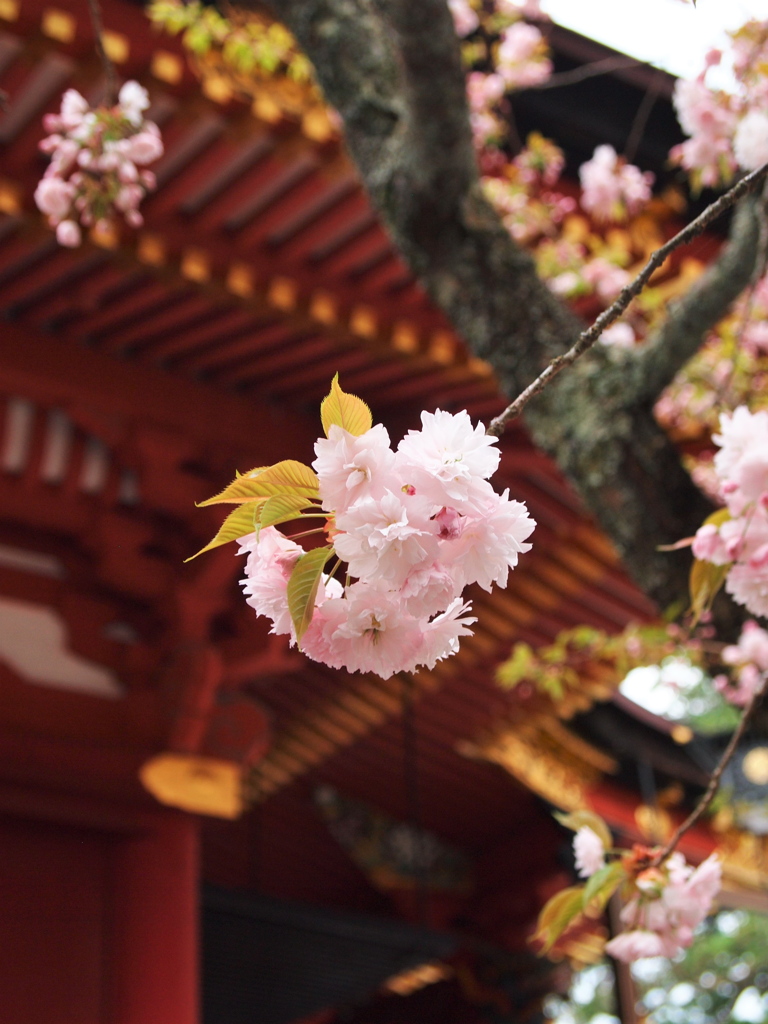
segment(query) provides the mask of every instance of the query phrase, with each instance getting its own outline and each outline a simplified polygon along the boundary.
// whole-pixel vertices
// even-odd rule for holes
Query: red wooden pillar
[[[173,811],[149,812],[115,802],[31,789],[7,788],[0,784],[0,1022],[11,1024],[198,1024],[198,961],[199,893],[198,823],[196,818]]]
[[[112,852],[111,939],[107,1019],[110,1024],[195,1024],[198,1020],[198,826],[194,819],[180,815],[167,815],[157,828],[141,836],[128,838],[115,844]]]

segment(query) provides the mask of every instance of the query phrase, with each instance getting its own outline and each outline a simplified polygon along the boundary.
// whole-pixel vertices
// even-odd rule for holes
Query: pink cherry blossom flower
[[[625,963],[631,963],[647,957],[672,956],[677,950],[676,946],[670,951],[670,944],[663,936],[648,930],[635,929],[620,934],[608,942],[605,947],[605,951],[612,957]]]
[[[406,577],[399,592],[408,613],[419,618],[431,616],[445,611],[458,595],[456,583],[447,569],[437,561],[430,565],[418,567],[411,570]]]
[[[601,333],[600,340],[604,345],[621,349],[630,349],[634,348],[636,341],[635,333],[632,327],[627,323],[622,321],[612,324]]]
[[[744,406],[739,406],[732,414],[722,413],[720,420],[720,433],[713,435],[713,439],[720,449],[715,456],[715,467],[722,480],[731,477],[738,463],[749,449],[755,446],[760,446],[768,440],[768,412],[762,411],[753,414]]]
[[[467,76],[467,95],[471,111],[481,113],[498,102],[504,94],[506,87],[504,79],[497,73],[486,74],[475,70]]]
[[[726,550],[725,544],[718,527],[710,523],[699,528],[693,540],[692,551],[695,558],[719,565],[723,565],[732,561]]]
[[[73,89],[69,89],[63,94],[59,118],[59,123],[64,130],[78,129],[89,110],[89,105],[87,101],[80,93]]]
[[[550,17],[541,9],[541,0],[496,0],[496,9],[498,13],[507,16],[521,16],[531,20],[547,21]]]
[[[397,481],[394,477],[395,456],[391,450],[389,436],[383,425],[377,424],[361,436],[355,436],[336,425],[331,426],[328,439],[322,438],[315,443],[316,460],[312,464],[319,478],[320,495],[324,508],[328,511],[344,512],[354,502],[364,498],[382,498],[386,490],[397,489]]]
[[[75,221],[68,219],[60,222],[56,228],[56,237],[59,244],[65,247],[74,248],[80,245],[81,241],[81,231],[79,226]]]
[[[118,103],[127,119],[135,126],[140,126],[143,120],[143,111],[149,107],[149,98],[147,90],[134,81],[127,81],[121,87],[118,97]]]
[[[477,14],[470,5],[467,0],[448,0],[448,4],[454,23],[456,34],[461,38],[465,37],[475,30],[479,24],[479,19]]]
[[[589,877],[605,865],[605,852],[602,840],[590,827],[584,826],[576,832],[573,841],[573,846],[576,868],[579,875],[585,878]]]
[[[66,218],[70,210],[76,194],[76,189],[71,183],[55,176],[42,177],[37,187],[34,196],[36,204],[41,211],[58,222]]]
[[[413,568],[428,565],[435,561],[438,553],[437,528],[430,520],[411,521],[405,503],[407,496],[398,496],[387,490],[382,499],[364,498],[336,517],[337,533],[333,544],[341,559],[348,563],[352,576],[369,580],[386,580],[393,587],[400,587]]]
[[[293,635],[293,627],[287,601],[287,585],[292,571],[303,550],[298,544],[287,538],[274,527],[268,527],[260,531],[258,536],[254,533],[240,539],[239,553],[247,553],[246,576],[242,581],[247,603],[260,615],[265,615],[273,621],[271,633]]]
[[[737,665],[749,662],[754,663],[760,671],[768,671],[768,633],[753,620],[749,620],[744,625],[738,643],[726,647],[723,652],[723,659],[726,664]]]
[[[301,639],[301,648],[309,658],[349,671],[372,672],[386,678],[397,672],[429,667],[457,652],[461,637],[471,635],[470,605],[462,600],[461,590],[469,582],[506,584],[509,569],[515,565],[534,526],[523,504],[496,493],[486,479],[498,465],[499,453],[481,427],[473,427],[467,414],[438,413],[423,413],[421,431],[411,431],[394,454],[386,430],[379,424],[357,437],[333,424],[327,438],[317,440],[314,466],[328,522],[328,536],[337,559],[333,571],[346,562],[346,584],[321,576],[312,617]],[[244,587],[249,605],[272,620],[272,630],[298,639],[288,606],[288,583],[303,548],[271,526],[241,539],[241,550],[248,552]]]
[[[598,220],[622,220],[637,213],[651,197],[651,187],[655,176],[650,172],[644,172],[620,159],[611,145],[601,145],[596,148],[592,159],[581,166],[579,174],[582,189],[581,206]]]
[[[740,563],[733,566],[726,577],[725,589],[734,599],[738,603],[746,607],[750,612],[762,616],[768,616],[768,566],[754,566],[748,563]]]
[[[540,84],[551,76],[552,63],[545,55],[544,37],[539,29],[523,21],[517,21],[502,33],[497,53],[497,69],[509,88],[518,88]]]
[[[466,616],[472,606],[467,602],[462,602],[461,598],[456,598],[447,609],[422,627],[422,646],[417,656],[417,660],[410,670],[414,671],[420,664],[432,670],[438,660],[442,660],[457,653],[459,649],[459,637],[472,635],[472,630],[468,627],[475,622],[476,618]]]
[[[461,588],[472,583],[477,583],[489,593],[494,583],[503,588],[507,584],[509,569],[516,566],[520,554],[529,550],[531,545],[526,542],[536,524],[529,516],[525,504],[508,499],[508,489],[500,496],[489,487],[482,507],[466,517],[458,538],[444,541],[442,558]]]
[[[630,275],[625,269],[614,264],[603,258],[599,257],[587,262],[582,271],[582,275],[585,281],[594,287],[599,297],[606,302],[612,302],[623,288],[630,280]]]
[[[164,152],[159,130],[153,123],[144,121],[142,112],[149,104],[146,90],[134,82],[126,82],[120,90],[120,99],[114,107],[91,110],[86,100],[75,90],[67,90],[62,98],[60,113],[45,115],[44,125],[51,134],[40,143],[40,149],[51,156],[51,162],[35,192],[36,203],[56,232],[60,244],[73,247],[81,243],[81,227],[110,224],[116,212],[122,213],[130,226],[137,227],[144,223],[137,207],[147,191],[155,186],[154,177],[146,173],[139,174],[136,164],[148,164]]]
[[[627,963],[648,956],[664,956],[671,957],[691,944],[695,930],[708,914],[721,885],[721,867],[717,857],[714,853],[695,869],[686,863],[681,853],[675,852],[662,867],[647,869],[636,878],[636,894],[622,909],[620,920],[629,929],[606,944],[606,952]]]
[[[497,469],[500,457],[495,438],[486,434],[481,423],[473,428],[468,414],[464,411],[454,414],[438,410],[434,413],[422,412],[422,427],[420,431],[409,431],[397,448],[397,467],[400,474],[415,486],[417,493],[434,502],[438,507],[472,501],[478,491],[477,484],[488,479]]]
[[[760,110],[753,110],[746,114],[739,123],[735,133],[733,145],[734,153],[739,166],[748,171],[756,170],[768,161],[768,116]]]
[[[134,164],[141,165],[153,163],[163,154],[163,145],[159,134],[149,130],[144,130],[127,140],[129,144],[126,150],[126,155]]]
[[[398,594],[360,580],[347,588],[344,597],[330,599],[322,603],[302,641],[302,648],[308,656],[336,668],[343,668],[351,672],[372,672],[384,678],[389,678],[398,671],[409,670],[416,665],[418,652],[423,642],[423,621],[403,613]]]

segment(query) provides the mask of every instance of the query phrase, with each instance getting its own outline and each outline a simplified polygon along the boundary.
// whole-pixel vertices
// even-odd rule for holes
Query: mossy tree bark
[[[445,0],[270,0],[275,14],[290,28],[313,63],[325,95],[343,119],[348,147],[374,204],[406,261],[476,355],[492,363],[505,394],[514,397],[558,354],[574,343],[582,325],[538,278],[531,257],[516,245],[481,192],[471,136],[459,46]],[[682,468],[678,452],[657,424],[652,412],[655,399],[749,282],[756,259],[759,233],[754,205],[749,199],[734,220],[731,243],[690,292],[670,310],[664,327],[637,352],[614,352],[598,345],[528,405],[524,419],[537,445],[552,455],[612,540],[637,584],[663,608],[686,599],[689,554],[659,554],[658,547],[692,534],[712,508]]]

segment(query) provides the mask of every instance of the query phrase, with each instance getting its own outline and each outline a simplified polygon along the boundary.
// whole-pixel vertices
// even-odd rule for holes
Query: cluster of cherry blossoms
[[[462,39],[472,35],[473,40],[465,45],[465,58],[470,65],[479,63],[484,69],[471,71],[467,84],[471,126],[478,151],[503,138],[505,131],[502,116],[504,96],[510,91],[539,85],[549,79],[553,70],[546,39],[540,29],[524,19],[546,20],[538,0],[495,0],[492,11],[468,0],[449,0],[448,5],[452,14],[457,35]],[[480,29],[480,41],[474,37]],[[489,63],[492,71],[486,70]]]
[[[577,873],[587,883],[568,888],[555,895],[542,910],[536,937],[543,942],[546,950],[551,950],[566,931],[584,917],[593,917],[603,910],[614,893],[620,893],[623,905],[620,916],[624,930],[605,944],[605,952],[628,964],[644,957],[672,957],[691,944],[696,929],[710,912],[721,885],[721,866],[716,855],[712,855],[695,868],[687,864],[682,853],[674,852],[660,860],[662,851],[635,844],[630,851],[613,849],[610,831],[603,820],[592,811],[577,811],[567,815],[555,815],[562,824],[574,830],[573,849]]]
[[[768,22],[752,20],[731,35],[732,45],[729,60],[732,65],[737,87],[735,91],[711,88],[706,81],[709,68],[721,64],[724,54],[720,50],[711,50],[706,56],[704,69],[694,81],[678,80],[675,88],[674,101],[681,127],[691,137],[671,151],[672,158],[690,172],[695,187],[728,184],[738,167],[748,171],[757,169],[768,161],[768,114],[766,108],[768,85],[764,71],[768,57]]]
[[[51,161],[35,192],[36,205],[47,216],[60,244],[69,247],[78,247],[82,238],[81,228],[111,221],[116,214],[122,214],[129,226],[138,227],[144,222],[138,208],[146,193],[155,188],[155,176],[145,168],[162,156],[163,146],[159,130],[153,122],[145,120],[144,111],[150,106],[147,91],[135,81],[128,81],[121,87],[116,106],[91,108],[86,99],[73,88],[64,93],[59,114],[47,114],[43,125],[51,134],[40,143],[40,149],[51,156]]]
[[[691,945],[696,928],[703,922],[710,912],[721,885],[721,866],[716,854],[712,854],[696,868],[691,867],[680,852],[674,852],[658,867],[644,868],[634,879],[634,893],[621,909],[620,920],[627,929],[606,943],[606,952],[618,960],[629,963],[642,958],[657,956],[673,957],[681,950]],[[647,856],[647,851],[637,847],[628,857]]]
[[[496,493],[488,481],[500,462],[496,440],[471,423],[468,413],[423,412],[421,430],[410,430],[393,452],[386,428],[371,423],[370,413],[362,401],[343,392],[335,379],[321,411],[326,437],[317,439],[313,469],[291,460],[241,476],[208,503],[240,503],[211,546],[239,536],[241,552],[247,553],[244,587],[248,604],[272,621],[272,633],[288,635],[311,658],[335,668],[374,673],[384,677],[434,664],[458,651],[460,637],[471,634],[470,604],[462,599],[463,588],[474,583],[489,591],[493,584],[504,587],[535,525],[524,504]],[[275,528],[280,523],[311,518],[325,520],[324,525],[308,532],[331,542],[308,551]]]
[[[645,172],[621,158],[610,145],[600,145],[595,150],[592,159],[580,167],[579,174],[582,191],[580,202],[583,208],[598,221],[623,221],[639,212],[651,197],[651,189],[655,176],[650,172]]]
[[[768,411],[752,413],[744,406],[740,406],[731,414],[724,413],[720,419],[720,434],[712,438],[720,447],[714,458],[714,467],[726,508],[716,513],[699,528],[693,540],[693,555],[699,560],[728,568],[725,578],[725,588],[738,604],[744,605],[753,615],[768,616]]]
[[[755,622],[751,620],[745,623],[737,644],[725,646],[721,655],[722,661],[733,668],[732,677],[721,675],[716,676],[713,681],[719,692],[731,703],[738,706],[745,706],[763,687],[768,676],[768,633]]]

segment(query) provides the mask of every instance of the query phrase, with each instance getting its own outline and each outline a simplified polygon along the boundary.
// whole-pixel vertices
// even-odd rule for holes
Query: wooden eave
[[[257,882],[273,894],[373,906],[378,898],[321,832],[307,795],[323,781],[405,820],[410,800],[403,783],[402,683],[330,671],[270,642],[237,591],[240,563],[228,548],[189,566],[181,563],[214,533],[217,515],[193,506],[241,470],[289,456],[311,462],[320,401],[337,370],[346,389],[362,395],[395,436],[416,425],[420,408],[463,409],[486,421],[505,404],[489,367],[475,360],[409,274],[376,218],[338,138],[309,139],[298,120],[260,123],[242,103],[218,104],[202,96],[175,41],[151,34],[140,9],[122,0],[104,2],[106,26],[127,38],[130,52],[119,73],[148,85],[166,144],[157,193],[144,204],[145,228],[62,251],[31,199],[46,162],[37,152],[43,110],[53,110],[69,85],[94,98],[102,86],[84,0],[65,5],[76,31],[67,43],[44,34],[44,0],[24,0],[14,21],[0,24],[0,86],[9,93],[9,108],[0,123],[0,310],[5,320],[0,346],[0,389],[6,410],[0,437],[0,544],[48,553],[64,566],[63,583],[3,570],[0,581],[6,596],[52,604],[63,614],[77,652],[118,669],[128,696],[111,704],[59,693],[60,713],[35,711],[43,693],[17,681],[3,711],[0,751],[34,738],[46,756],[13,776],[13,782],[106,791],[146,802],[137,782],[98,774],[117,738],[131,772],[149,749],[163,749],[175,711],[166,676],[180,649],[215,647],[224,659],[224,686],[242,689],[266,707],[274,739],[255,776],[263,842]],[[534,797],[494,766],[465,759],[456,748],[502,715],[523,721],[530,712],[525,700],[497,689],[492,670],[514,642],[547,643],[562,629],[584,622],[610,630],[653,615],[653,606],[626,577],[611,546],[585,513],[558,471],[517,426],[504,437],[496,486],[525,501],[538,524],[533,551],[524,556],[506,591],[472,594],[479,623],[457,657],[415,677],[420,799],[425,826],[487,860],[513,836],[554,836]],[[207,824],[206,871],[211,882],[248,887],[255,882],[250,854],[257,826],[252,816],[237,824]],[[523,842],[518,867],[549,878],[558,868],[549,855],[537,860]],[[158,51],[175,60],[182,73],[174,84],[156,77]],[[515,914],[528,921],[540,898],[534,883]],[[53,779],[67,743],[86,753]],[[132,628],[135,642],[109,639],[115,623]],[[497,884],[489,881],[478,906],[492,903]],[[84,472],[100,451],[102,475]]]

